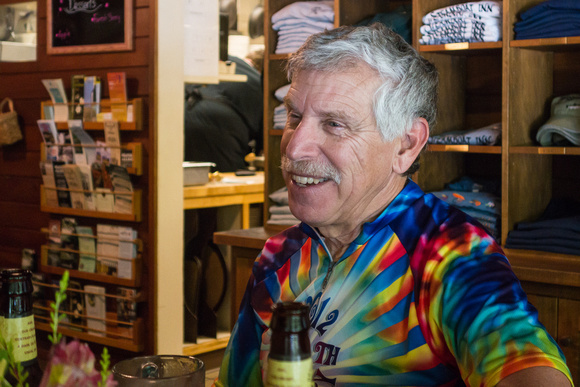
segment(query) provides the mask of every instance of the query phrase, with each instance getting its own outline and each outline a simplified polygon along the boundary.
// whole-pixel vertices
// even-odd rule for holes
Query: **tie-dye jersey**
[[[529,303],[502,250],[476,221],[430,194],[425,195],[415,183],[411,181],[375,221],[365,224],[361,233],[334,266],[320,235],[305,223],[291,228],[268,240],[255,264],[241,305],[239,317],[227,348],[216,386],[260,386],[269,342],[270,307],[277,301],[303,301],[311,306],[311,324],[310,335],[316,385],[444,386],[492,386],[511,373],[532,366],[556,367],[570,377],[562,352],[538,320],[536,311]]]

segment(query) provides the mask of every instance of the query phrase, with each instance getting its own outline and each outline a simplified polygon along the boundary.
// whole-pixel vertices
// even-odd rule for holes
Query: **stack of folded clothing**
[[[464,42],[489,42],[500,41],[502,37],[502,1],[477,1],[453,5],[434,10],[426,15],[422,18],[423,25],[419,28],[421,33],[420,44],[442,44]]]
[[[457,144],[480,145],[496,145],[500,143],[501,139],[501,123],[495,123],[485,127],[462,131],[452,131],[429,137],[428,142],[430,144]]]
[[[536,140],[543,146],[580,146],[580,94],[569,94],[571,95],[560,96],[553,99],[551,105],[551,115],[550,119],[540,127],[536,135]]]
[[[267,221],[267,225],[294,225],[300,222],[291,212],[288,203],[288,192],[286,186],[280,189],[275,191],[268,196],[275,204],[269,208],[270,216],[269,220]]]
[[[498,242],[500,239],[501,199],[496,193],[499,189],[499,183],[490,180],[478,179],[473,179],[469,177],[463,177],[456,182],[446,185],[447,190],[432,192],[432,194],[444,201],[458,208],[475,219],[488,230],[488,231]]]
[[[310,35],[334,28],[334,1],[298,1],[288,5],[272,15],[272,29],[279,32],[275,54],[282,54],[295,52],[306,40]]]
[[[512,231],[508,233],[506,244],[507,248],[545,251],[565,254],[580,255],[580,202],[570,199],[559,198],[551,200],[541,217],[534,221],[517,223]]]
[[[520,14],[520,20],[514,24],[515,39],[533,39],[572,36],[580,36],[580,2],[575,0],[547,0],[525,11]]]
[[[273,129],[284,129],[287,117],[287,110],[285,105],[282,103],[274,108]],[[283,102],[286,95],[290,87],[290,83],[286,85],[281,87],[276,90],[274,94],[277,100]]]

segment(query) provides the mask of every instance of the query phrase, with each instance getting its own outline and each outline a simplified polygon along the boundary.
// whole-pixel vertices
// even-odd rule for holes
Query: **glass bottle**
[[[279,386],[292,387],[313,386],[313,366],[308,331],[310,327],[309,314],[309,308],[305,303],[291,302],[276,303],[272,308],[273,312],[270,325],[272,333],[268,358],[265,385],[269,387]]]
[[[0,310],[2,315],[2,338],[13,343],[15,361],[20,362],[24,371],[29,373],[25,381],[31,387],[36,387],[41,383],[42,373],[38,361],[32,299],[32,275],[30,271],[22,269],[3,269],[0,275],[2,281]],[[15,381],[9,371],[6,371],[5,378],[14,385]]]

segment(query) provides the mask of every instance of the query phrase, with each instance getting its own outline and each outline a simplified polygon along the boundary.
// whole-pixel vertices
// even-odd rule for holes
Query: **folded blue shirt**
[[[520,19],[523,21],[531,18],[538,17],[544,17],[546,13],[552,11],[550,10],[580,11],[580,1],[574,0],[547,0],[525,11],[520,14]]]

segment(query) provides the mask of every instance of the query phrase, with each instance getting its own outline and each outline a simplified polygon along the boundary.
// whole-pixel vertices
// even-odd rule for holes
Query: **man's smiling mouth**
[[[328,180],[329,179],[323,178],[316,178],[304,176],[294,175],[292,175],[292,180],[301,186],[314,185],[315,185]]]

